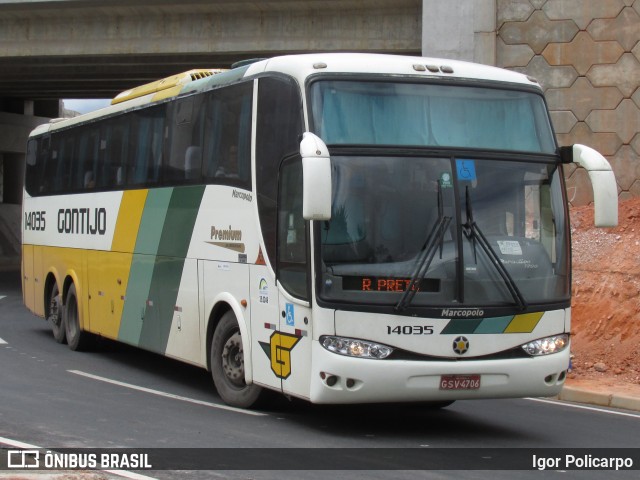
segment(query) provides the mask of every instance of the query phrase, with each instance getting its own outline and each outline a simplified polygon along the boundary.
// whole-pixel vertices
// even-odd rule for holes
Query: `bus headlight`
[[[362,340],[333,336],[321,336],[320,341],[322,346],[331,352],[347,356],[363,358],[383,359],[389,356],[394,351],[391,347],[373,342]]]
[[[562,334],[539,339],[522,345],[523,350],[530,355],[535,356],[547,355],[550,354],[557,353],[565,349],[569,343],[569,336],[566,334]]]

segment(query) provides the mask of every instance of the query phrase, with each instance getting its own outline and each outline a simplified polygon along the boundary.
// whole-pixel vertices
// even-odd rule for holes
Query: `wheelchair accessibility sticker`
[[[468,159],[456,159],[457,174],[459,181],[471,181],[476,180],[476,176],[475,161]]]
[[[287,326],[294,326],[295,321],[294,320],[294,305],[290,303],[286,303],[285,308],[286,313],[285,318],[286,316],[286,322]]]

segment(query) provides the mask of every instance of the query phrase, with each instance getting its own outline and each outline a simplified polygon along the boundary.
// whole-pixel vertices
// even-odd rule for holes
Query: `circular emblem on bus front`
[[[463,336],[459,336],[454,340],[453,345],[453,349],[455,353],[461,355],[467,352],[469,348],[469,342],[467,338]]]

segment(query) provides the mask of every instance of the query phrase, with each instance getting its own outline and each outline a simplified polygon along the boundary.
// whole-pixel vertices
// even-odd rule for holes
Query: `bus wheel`
[[[89,337],[90,334],[81,330],[79,319],[79,313],[77,295],[75,286],[73,283],[69,288],[66,299],[64,320],[63,321],[65,328],[67,342],[70,349],[76,351],[80,351],[86,349],[90,341]]]
[[[58,286],[54,283],[53,287],[50,292],[47,313],[47,321],[50,323],[55,340],[59,343],[65,343],[66,336],[65,327],[63,320],[63,311]]]
[[[244,378],[244,354],[242,340],[238,324],[233,312],[228,310],[222,317],[216,328],[212,339],[210,359],[212,377],[218,393],[225,403],[236,407],[247,408],[255,404],[261,395],[263,389],[256,385],[246,385]]]

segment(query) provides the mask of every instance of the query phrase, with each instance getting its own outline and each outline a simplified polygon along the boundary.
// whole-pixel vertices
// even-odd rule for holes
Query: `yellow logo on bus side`
[[[281,332],[275,332],[270,336],[270,341],[268,345],[263,342],[259,343],[271,361],[271,369],[278,378],[285,379],[291,375],[291,351],[300,340],[301,337]]]

